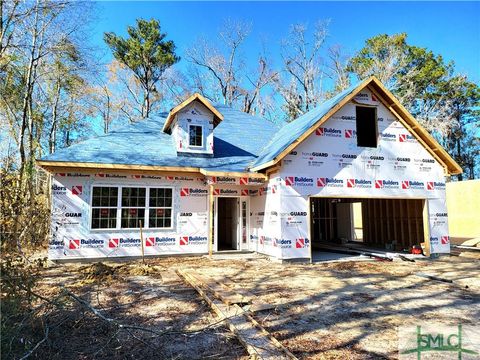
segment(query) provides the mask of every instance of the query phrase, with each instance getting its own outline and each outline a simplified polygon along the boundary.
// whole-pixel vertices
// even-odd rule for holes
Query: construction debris
[[[252,358],[259,359],[296,359],[296,357],[289,351],[274,337],[266,330],[250,315],[236,303],[231,304],[224,301],[227,298],[230,302],[234,297],[231,291],[227,290],[223,294],[223,287],[217,283],[218,286],[214,286],[215,282],[192,271],[178,270],[176,271],[186,282],[194,288],[211,307],[218,316],[226,321],[230,330],[237,336],[239,340],[244,346]],[[239,297],[244,298],[240,294]],[[209,286],[213,286],[213,289]]]

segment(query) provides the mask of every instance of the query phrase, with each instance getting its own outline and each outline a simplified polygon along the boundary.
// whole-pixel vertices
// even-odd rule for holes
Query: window
[[[121,228],[139,228],[141,223],[142,227],[145,227],[145,220],[146,188],[122,188],[121,211]]]
[[[356,120],[357,142],[357,146],[364,147],[377,147],[377,138],[378,134],[377,123],[377,119],[376,108],[374,107],[356,106]]]
[[[91,229],[124,229],[139,228],[140,224],[144,228],[168,228],[172,227],[172,216],[173,192],[172,188],[120,187],[93,186],[92,191],[92,196]]]
[[[189,125],[189,145],[192,146],[201,147],[203,143],[202,132],[202,126],[196,125]]]
[[[172,209],[172,189],[155,188],[151,188],[149,196],[149,228],[167,228],[171,227]]]
[[[93,187],[92,196],[92,221],[91,225],[92,229],[109,229],[117,227],[117,213],[118,191],[118,187]]]

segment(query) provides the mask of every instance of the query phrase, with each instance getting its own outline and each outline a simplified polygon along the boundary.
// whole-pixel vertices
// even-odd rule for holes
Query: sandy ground
[[[114,333],[109,326],[87,311],[68,319],[51,334],[48,344],[39,352],[40,358],[143,358],[199,359],[214,358],[235,359],[248,357],[246,352],[234,336],[221,324],[215,324],[218,320],[197,294],[173,274],[176,268],[191,269],[221,281],[229,281],[257,295],[256,302],[278,305],[273,309],[255,313],[254,317],[297,357],[307,359],[334,359],[397,358],[397,326],[402,325],[415,325],[421,322],[476,324],[480,316],[480,260],[464,257],[443,257],[435,261],[426,260],[411,262],[351,262],[304,264],[278,263],[259,256],[238,257],[234,255],[218,259],[174,257],[147,260],[147,267],[137,261],[121,264],[109,263],[107,268],[74,264],[57,265],[45,270],[37,290],[53,296],[62,285],[89,302],[104,314],[121,322],[167,332],[161,336],[134,330]],[[454,280],[455,284],[442,283],[416,276],[417,271]],[[65,342],[66,337],[73,340]]]

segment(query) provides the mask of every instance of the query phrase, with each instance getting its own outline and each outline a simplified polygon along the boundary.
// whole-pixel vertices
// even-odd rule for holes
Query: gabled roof
[[[278,125],[260,117],[250,115],[223,105],[217,105],[216,108],[224,114],[224,119],[217,127],[214,133],[214,157],[186,156],[177,154],[173,137],[161,131],[166,123],[167,112],[154,117],[116,129],[105,135],[94,137],[57,151],[50,155],[44,157],[38,161],[39,165],[51,171],[62,167],[99,169],[167,171],[200,172],[200,173],[231,172],[245,173],[262,148],[278,130]]]
[[[214,128],[224,119],[223,115],[204,97],[198,93],[194,93],[194,94],[178,105],[172,109],[168,115],[166,120],[162,131],[169,133],[171,125],[174,119],[176,114],[183,109],[193,102],[197,101],[201,103],[206,107],[213,113],[214,117]]]
[[[355,97],[362,89],[367,88],[388,108],[408,130],[445,169],[448,174],[460,174],[462,169],[437,142],[412,116],[376,78],[372,77],[362,82],[354,85],[330,99],[318,107],[282,127],[260,117],[250,115],[223,105],[212,106],[206,99],[197,94],[188,99],[170,112],[112,131],[108,134],[92,138],[60,150],[39,160],[37,164],[51,171],[64,167],[71,169],[81,168],[98,170],[102,169],[159,171],[212,173],[237,173],[256,172],[275,165],[343,106]],[[219,123],[214,133],[214,157],[187,156],[178,154],[172,136],[162,131],[166,129],[176,113],[193,101],[198,100],[213,111]]]
[[[424,147],[445,169],[447,173],[454,175],[462,173],[462,169],[455,161],[438,143],[413,117],[398,101],[390,91],[384,87],[379,80],[372,76],[365,80],[348,88],[325,102],[319,106],[282,127],[264,148],[250,169],[253,171],[258,171],[272,166],[276,164],[280,161],[302,142],[341,108],[350,101],[363,89],[367,88],[375,94],[379,99],[397,118],[407,129]]]

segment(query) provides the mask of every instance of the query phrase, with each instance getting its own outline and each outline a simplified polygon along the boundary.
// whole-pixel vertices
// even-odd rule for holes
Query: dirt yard
[[[189,269],[221,281],[233,282],[236,288],[243,288],[254,294],[261,303],[277,305],[274,309],[256,312],[252,315],[287,348],[300,359],[362,359],[397,358],[397,326],[427,321],[449,324],[475,324],[480,317],[480,260],[464,257],[446,257],[433,261],[357,262],[302,264],[282,264],[254,255],[243,258],[235,257],[220,259],[174,257],[158,259],[147,259],[145,266],[139,261],[124,263],[55,265],[43,271],[36,292],[53,300],[61,291],[68,291],[86,301],[87,306],[70,297],[63,309],[49,315],[50,330],[48,340],[38,348],[32,358],[53,359],[129,358],[156,359],[160,358],[179,359],[235,359],[248,358],[248,354],[236,338],[216,317],[193,289],[181,281],[175,274],[175,269]],[[416,276],[418,272],[455,280],[453,285]],[[88,309],[89,305],[98,311],[97,315]],[[123,328],[117,324],[130,325]]]

